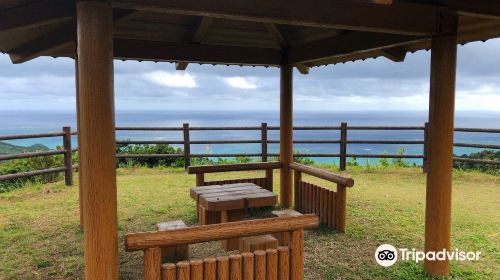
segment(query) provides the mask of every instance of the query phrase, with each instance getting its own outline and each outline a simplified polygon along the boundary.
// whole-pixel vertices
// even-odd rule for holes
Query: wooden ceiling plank
[[[200,44],[203,40],[208,31],[209,28],[213,21],[213,18],[205,17],[201,17],[194,28],[193,27],[192,38],[190,38],[191,43],[195,43]],[[180,62],[176,63],[176,70],[182,70],[180,71],[186,70],[187,66],[190,63],[182,61],[184,62]]]
[[[76,21],[71,21],[71,22],[63,25],[47,33],[21,45],[9,50],[11,61],[15,64],[23,63],[39,56],[45,55],[73,41],[76,41]],[[123,20],[135,13],[134,11],[118,9],[113,11],[113,17],[115,21]]]
[[[129,60],[160,61],[175,62],[182,61],[192,63],[221,64],[253,65],[260,66],[278,66],[281,62],[281,51],[276,49],[264,48],[232,47],[234,46],[217,46],[197,44],[175,43],[148,41],[121,39],[115,39],[114,49],[115,53],[115,58]]]
[[[53,0],[51,1],[46,0],[34,2],[7,10],[0,13],[0,33],[8,32],[17,29],[30,28],[74,17],[76,8],[75,7],[75,2],[66,0]]]
[[[404,48],[400,47],[394,47],[392,48],[384,49],[380,50],[381,54],[385,57],[395,62],[403,62],[405,59],[407,51]]]
[[[412,36],[363,32],[350,32],[345,34],[326,39],[321,40],[294,47],[289,49],[287,55],[288,62],[292,64],[313,62],[338,56],[343,56],[357,53],[390,48],[405,44],[417,42],[426,38]]]
[[[352,1],[320,0],[313,1],[307,0],[299,0],[288,3],[283,1],[260,1],[256,2],[244,0],[208,0],[204,1],[192,0],[149,0],[145,1],[125,0],[112,0],[113,5],[117,7],[147,11],[212,17],[238,20],[319,27],[328,28],[366,31],[401,34],[426,35],[438,33],[438,25],[437,8],[432,6],[413,3],[402,3],[396,2],[391,5],[382,5],[366,4]]]

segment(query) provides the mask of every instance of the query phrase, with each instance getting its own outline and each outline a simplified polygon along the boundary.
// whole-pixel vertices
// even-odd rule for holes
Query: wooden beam
[[[290,48],[287,55],[288,63],[294,64],[312,62],[319,60],[335,57],[377,50],[385,49],[398,46],[404,44],[417,42],[425,38],[403,35],[385,34],[365,32],[350,32],[345,34],[305,44]]]
[[[118,7],[138,10],[210,17],[294,25],[353,30],[416,35],[426,35],[438,33],[439,26],[437,22],[437,7],[412,3],[401,3],[397,2],[390,5],[380,5],[357,3],[352,1],[322,0],[311,1],[307,0],[299,0],[291,2],[275,1],[220,0],[207,0],[203,1],[193,0],[178,1],[174,0],[150,0],[146,1],[126,0],[112,0],[114,7]]]
[[[72,41],[76,41],[76,22],[71,22],[55,29],[44,35],[27,42],[22,45],[8,51],[10,55],[11,61],[15,64],[23,63],[45,54],[47,54],[65,44]]]
[[[452,189],[453,155],[454,118],[455,91],[457,54],[457,35],[436,36],[432,38],[429,113],[427,165],[426,201],[425,222],[425,252],[437,252],[450,249]],[[449,260],[425,260],[425,271],[431,276],[449,276]]]
[[[398,0],[404,2],[423,5],[444,7],[456,11],[460,15],[489,18],[494,19],[500,19],[500,1],[494,0],[473,0],[475,1],[467,0]]]
[[[281,30],[280,30],[276,24],[272,23],[264,23],[265,26],[269,33],[271,33],[278,45],[282,48],[289,48],[294,43],[287,37],[285,37]],[[301,64],[299,64],[293,65],[298,69],[301,74],[305,75],[309,74],[309,67],[305,65]]]
[[[78,46],[79,104],[79,130],[82,149],[83,153],[79,154],[82,175],[84,179],[82,187],[84,209],[84,243],[85,279],[103,279],[118,280],[118,228],[117,205],[116,164],[115,139],[113,63],[113,28],[112,7],[109,3],[102,1],[77,1]]]
[[[23,63],[40,56],[49,54],[50,52],[59,48],[71,42],[76,41],[76,23],[74,19],[69,22],[45,34],[12,49],[7,52],[10,53],[11,61],[15,64]],[[133,11],[127,10],[117,9],[113,11],[113,18],[115,22],[122,20],[134,13]]]
[[[195,43],[200,44],[208,31],[208,30],[210,26],[213,21],[213,18],[205,17],[200,17],[197,22],[193,28],[191,33],[188,39],[187,40],[188,43]],[[180,62],[176,63],[176,70],[184,70],[188,67],[188,62]]]
[[[293,199],[292,187],[293,183],[293,175],[290,166],[293,162],[293,67],[290,65],[281,65],[280,70],[280,161],[282,165],[280,176],[280,200],[281,206],[287,208],[291,207]]]
[[[75,13],[75,1],[59,0],[44,0],[42,1],[36,1],[4,11],[0,12],[0,33],[10,31],[16,29],[30,28],[74,17]]]
[[[407,51],[404,48],[400,47],[392,47],[394,48],[383,49],[380,51],[384,57],[385,57],[395,62],[403,62],[405,59]]]
[[[163,61],[174,62],[183,61],[191,63],[224,64],[258,65],[263,66],[278,66],[281,62],[281,51],[277,49],[240,47],[215,45],[185,44],[162,42],[125,39],[115,39],[114,57],[118,59],[124,59],[154,61]]]

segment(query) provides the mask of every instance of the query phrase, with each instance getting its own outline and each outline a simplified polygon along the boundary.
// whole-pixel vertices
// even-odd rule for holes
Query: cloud
[[[197,86],[196,80],[194,76],[188,73],[171,73],[161,70],[157,70],[159,71],[155,71],[143,74],[143,77],[147,80],[153,83],[167,87],[178,88],[196,88]]]
[[[216,66],[191,63],[185,72],[175,71],[175,64],[116,60],[114,64],[115,76],[115,97],[117,110],[257,110],[279,110],[279,69],[275,67],[245,67],[220,65]],[[312,68],[309,75],[302,75],[294,70],[294,107],[296,111],[312,110],[316,111],[383,110],[428,110],[430,51],[420,51],[407,56],[405,62],[396,63],[383,58]],[[75,106],[74,60],[65,58],[40,58],[14,66],[7,55],[0,54],[0,110],[73,110]],[[476,110],[500,112],[500,68],[497,64],[500,60],[500,39],[461,45],[458,53],[456,110]]]
[[[229,86],[238,89],[250,89],[252,90],[257,89],[257,85],[255,82],[255,78],[235,77],[230,77],[226,78],[222,78],[223,82]]]

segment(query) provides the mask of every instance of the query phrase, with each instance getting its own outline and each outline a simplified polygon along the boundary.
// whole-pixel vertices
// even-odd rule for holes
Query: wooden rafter
[[[404,44],[417,42],[426,38],[412,36],[363,32],[350,32],[345,34],[297,46],[289,49],[287,55],[288,62],[292,64],[312,62],[339,56],[343,56],[363,52],[367,52],[395,47]]]
[[[213,20],[213,18],[206,17],[202,17],[197,20],[197,22],[193,28],[191,34],[190,32],[189,37],[187,40],[188,43],[193,43],[200,44],[207,33],[210,26]],[[176,70],[185,70],[187,67],[189,63],[184,61],[176,63]]]
[[[280,47],[285,49],[290,47],[292,45],[291,40],[287,37],[284,36],[282,32],[275,23],[265,23],[264,24],[266,28],[273,36],[273,37],[277,43]],[[295,64],[297,65],[293,65],[298,69],[301,74],[305,75],[309,74],[309,67],[303,64]]]
[[[115,39],[114,50],[115,58],[120,59],[127,59],[153,61],[163,61],[174,62],[183,61],[191,63],[226,64],[256,65],[265,66],[278,66],[281,62],[281,51],[277,49],[265,48],[241,47],[216,45],[189,44],[124,39]]]
[[[0,33],[10,31],[16,29],[29,28],[63,20],[72,18],[75,14],[75,2],[66,0],[44,0],[34,2],[18,7],[1,12],[0,13]]]
[[[150,0],[146,1],[124,0],[111,0],[115,7],[147,11],[212,17],[239,20],[319,27],[328,28],[366,31],[401,34],[424,35],[439,33],[439,27],[437,23],[437,8],[432,6],[409,3],[402,3],[396,2],[391,5],[376,5],[371,3],[365,4],[360,2],[331,0],[318,0],[314,1],[304,0],[294,1],[290,3],[281,1],[263,1],[229,0],[208,0],[204,1],[192,0]]]
[[[67,44],[76,41],[76,23],[74,18],[67,23],[45,34],[14,48],[9,50],[11,61],[16,64],[26,62],[39,56],[48,54],[53,50],[58,49]],[[117,9],[119,10],[114,10],[113,15],[115,22],[126,18],[134,13],[134,11]]]
[[[384,57],[385,57],[395,62],[403,62],[405,59],[407,51],[404,48],[400,47],[392,47],[394,48],[383,49],[380,51]]]

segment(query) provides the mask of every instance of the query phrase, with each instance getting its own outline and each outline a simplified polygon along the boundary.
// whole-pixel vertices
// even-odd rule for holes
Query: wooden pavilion
[[[0,51],[9,54],[13,63],[22,63],[41,56],[64,57],[74,58],[77,71],[77,103],[81,180],[81,201],[84,231],[85,271],[86,279],[118,279],[118,246],[114,118],[113,59],[175,62],[177,70],[185,70],[189,63],[216,64],[280,67],[281,113],[280,154],[281,168],[280,202],[288,208],[292,203],[292,173],[290,167],[293,161],[292,133],[293,91],[293,67],[305,75],[313,67],[384,56],[396,62],[403,61],[406,53],[424,49],[432,49],[430,85],[429,138],[425,233],[425,251],[437,251],[450,248],[453,130],[457,44],[500,37],[500,2],[495,0],[280,0],[142,0],[6,0],[0,2]],[[443,276],[449,274],[449,261],[430,261],[425,263],[426,272],[431,275]]]

